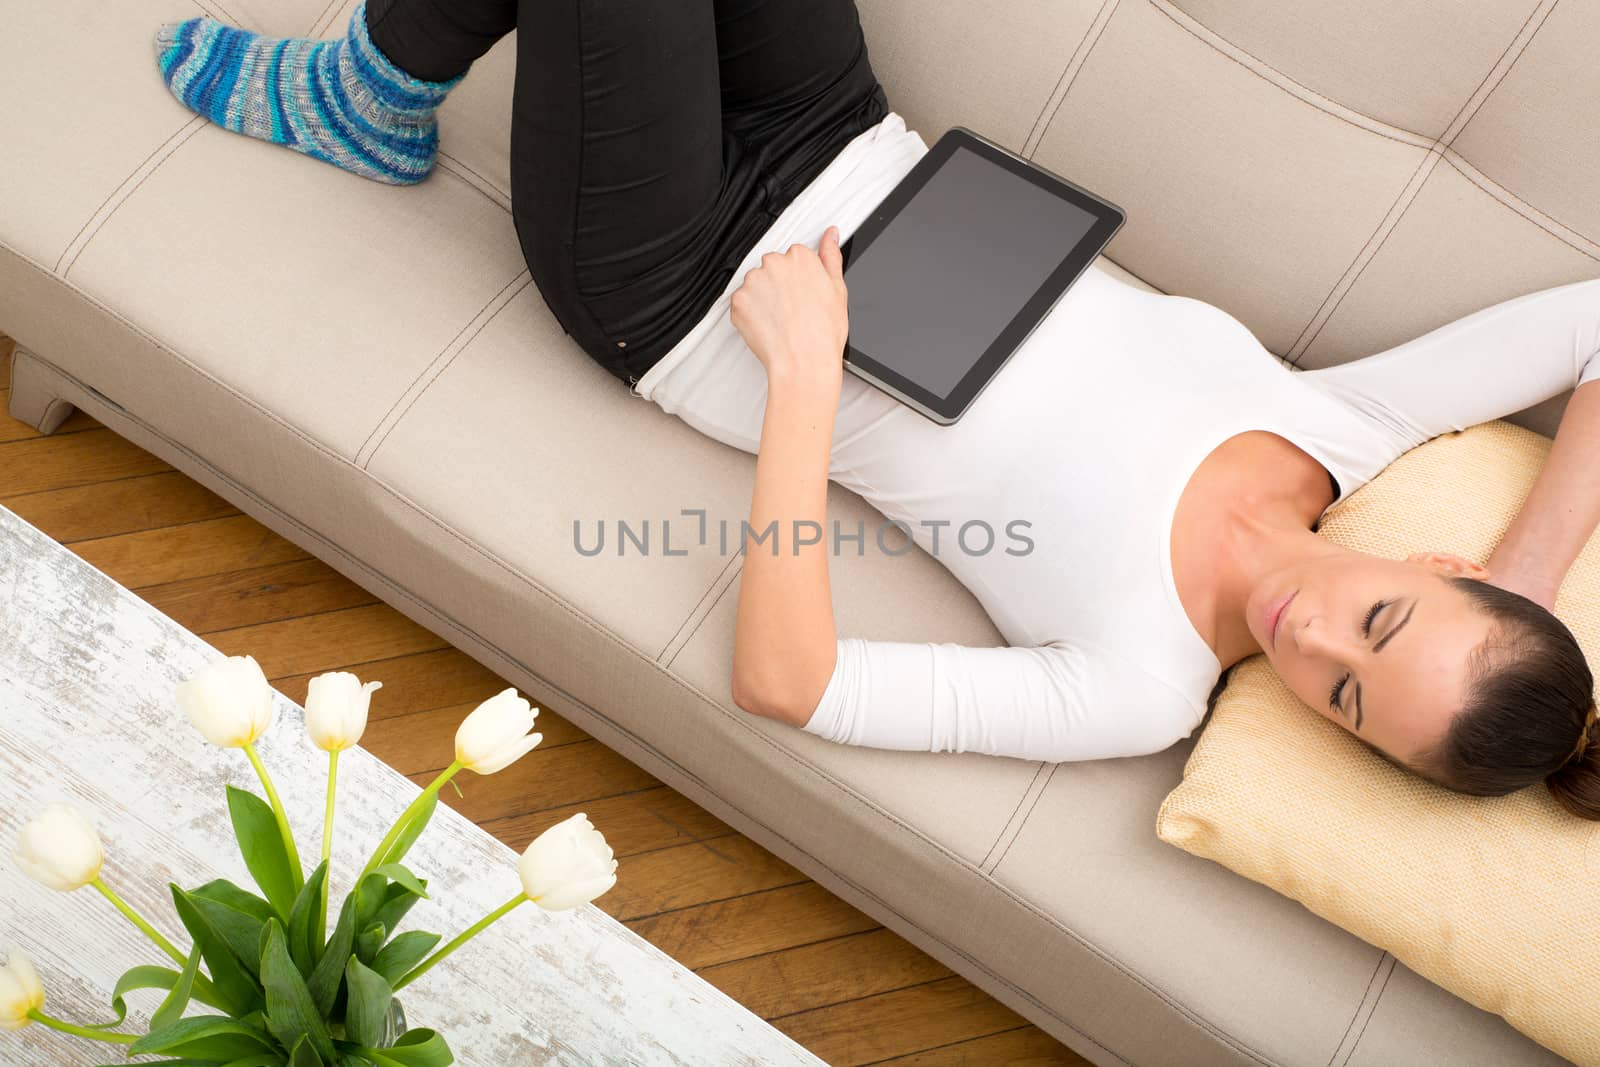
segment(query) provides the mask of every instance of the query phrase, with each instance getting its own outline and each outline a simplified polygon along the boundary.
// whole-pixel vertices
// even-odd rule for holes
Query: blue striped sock
[[[422,81],[407,74],[381,53],[368,36],[364,2],[357,7],[343,39],[267,38],[202,17],[161,25],[155,38],[161,76],[177,99],[192,110],[233,132],[276,143],[380,182],[403,185],[422,181],[432,169],[438,142],[435,109],[465,74],[443,82]]]

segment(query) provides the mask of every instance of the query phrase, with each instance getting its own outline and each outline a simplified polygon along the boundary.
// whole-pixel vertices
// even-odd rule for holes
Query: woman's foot
[[[367,35],[364,2],[357,7],[343,39],[267,38],[202,17],[161,25],[155,38],[161,76],[177,99],[192,110],[229,130],[283,145],[374,180],[398,185],[418,183],[431,172],[437,149],[436,107],[465,74],[443,82],[422,81],[401,70],[379,51]]]

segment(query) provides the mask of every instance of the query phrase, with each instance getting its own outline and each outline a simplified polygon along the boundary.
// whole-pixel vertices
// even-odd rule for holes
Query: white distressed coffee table
[[[224,785],[260,789],[243,753],[210,747],[177,709],[174,687],[221,653],[6,509],[0,506],[0,946],[17,946],[32,956],[46,985],[48,1013],[82,1024],[109,1019],[109,992],[127,967],[168,962],[92,888],[60,895],[25,878],[10,859],[19,826],[50,801],[75,802],[98,824],[106,848],[105,881],[171,938],[184,935],[172,910],[168,882],[191,888],[219,876],[250,886],[225,810]],[[529,903],[515,910],[400,995],[410,1024],[438,1029],[462,1064],[501,1067],[529,1065],[818,1065],[822,1061],[593,905],[550,914]],[[442,804],[406,862],[429,883],[433,899],[418,902],[404,925],[452,936],[518,892],[515,852]],[[332,894],[342,900],[351,877],[418,788],[359,748],[341,758]],[[302,710],[280,694],[277,725],[257,746],[283,798],[304,855],[317,855],[327,759],[305,739]],[[0,1034],[0,1064],[93,1064],[122,1059],[115,1047],[73,1039],[37,1025]],[[130,994],[130,1020],[145,1024],[161,993]],[[624,856],[617,877],[628,878]]]

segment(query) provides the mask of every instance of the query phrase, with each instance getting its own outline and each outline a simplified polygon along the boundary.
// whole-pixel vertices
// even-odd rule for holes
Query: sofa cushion
[[[1390,953],[1418,972],[1482,1008],[1499,1013],[1529,1035],[1580,1064],[1600,1065],[1600,927],[1594,921],[1600,866],[1600,824],[1568,815],[1541,784],[1498,799],[1453,793],[1392,766],[1342,728],[1304,705],[1280,680],[1262,655],[1239,663],[1186,767],[1184,779],[1159,808],[1157,827],[1160,838],[1266,884]],[[1438,549],[1485,561],[1522,504],[1550,448],[1549,439],[1503,421],[1440,437],[1411,451],[1328,515],[1320,531],[1337,544],[1387,558]],[[1600,662],[1600,538],[1595,538],[1570,571],[1555,607],[1577,637],[1590,662]]]

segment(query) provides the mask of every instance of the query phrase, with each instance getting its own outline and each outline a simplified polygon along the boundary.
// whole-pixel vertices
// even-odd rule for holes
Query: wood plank
[[[378,704],[390,685],[380,672],[357,673],[363,681],[376,680],[385,683],[371,697],[368,727],[362,745],[403,774],[429,775],[441,769],[441,761],[451,758],[456,732],[461,723],[480,701],[398,716],[379,716]],[[546,751],[562,745],[591,739],[587,734],[547,709],[540,708],[534,725],[544,738],[537,750]]]
[[[621,922],[794,884],[808,880],[800,872],[739,833],[727,836],[631,856],[626,865],[619,862],[617,886],[595,902]]]
[[[107,480],[171,471],[171,466],[107,429],[98,428],[80,432],[39,437],[0,444],[0,500],[15,495],[90,484]]]
[[[614,796],[555,806],[541,811],[480,824],[487,831],[519,853],[542,831],[582,810],[602,832],[618,858],[732,834],[728,826],[670,787],[659,785]]]
[[[78,541],[68,546],[76,555],[137,593],[151,586],[310,558],[307,553],[248,516],[239,515]]]
[[[180,472],[171,472],[120,479],[3,498],[0,503],[69,547],[74,542],[239,515],[237,508]]]
[[[217,631],[378,603],[376,598],[318,559],[306,559],[185,579],[139,588],[140,597],[196,634],[204,635]]]
[[[907,988],[767,1020],[832,1065],[862,1065],[936,1046],[989,1035],[1027,1025],[1026,1020],[963,978],[955,976]]]
[[[387,604],[380,603],[299,618],[208,633],[207,640],[227,655],[253,655],[271,681],[289,674],[313,674],[339,669],[352,660],[360,662],[447,647],[444,641]]]
[[[590,739],[548,749],[536,748],[517,763],[496,774],[482,776],[464,770],[453,781],[461,786],[462,796],[447,786],[441,795],[442,800],[473,821],[479,823],[542,810],[561,804],[615,795],[661,784],[657,779],[612,750]],[[435,754],[440,767],[407,776],[419,786],[426,786],[453,757],[453,747]]]
[[[0,389],[0,442],[15,441],[40,438],[43,437],[36,428],[10,415],[10,389]],[[58,435],[71,434],[101,427],[99,422],[80,410],[74,409],[73,413],[53,432]]]
[[[1035,1026],[1029,1025],[1015,1029],[876,1062],[872,1067],[989,1067],[996,1064],[1004,1064],[1008,1067],[1094,1067],[1090,1062]]]
[[[800,883],[626,921],[638,934],[694,970],[824,939],[882,928],[876,921],[809,879]]]
[[[348,670],[365,680],[382,680],[385,687],[375,692],[370,711],[373,717],[386,717],[471,702],[475,704],[506,687],[496,674],[455,648],[448,647],[398,656],[364,659],[349,658],[338,669]],[[310,678],[321,671],[312,671],[273,678],[275,688],[303,706]]]
[[[875,930],[821,941],[697,970],[698,974],[764,1018],[773,1018],[890,992],[914,985],[952,976],[954,972],[891,931],[881,927]]]

